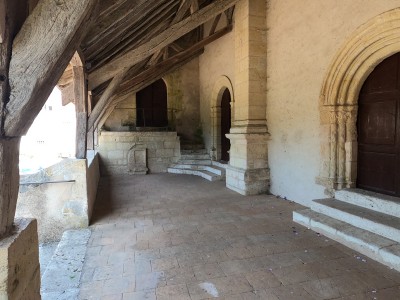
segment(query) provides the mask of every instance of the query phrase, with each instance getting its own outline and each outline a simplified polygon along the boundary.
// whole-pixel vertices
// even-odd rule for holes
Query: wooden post
[[[76,116],[76,148],[75,157],[78,159],[86,159],[87,133],[86,135],[87,129],[88,114],[87,111],[87,92],[85,76],[84,71],[82,66],[74,66],[73,69],[74,100],[75,104]]]
[[[4,130],[5,115],[6,113],[5,107],[10,99],[9,70],[13,38],[18,29],[23,21],[24,17],[23,11],[18,10],[24,7],[18,6],[24,4],[4,0],[0,0],[0,237],[4,237],[5,235],[9,234],[12,229],[15,213],[19,187],[19,167],[18,169],[20,137],[11,138],[5,137]]]
[[[0,138],[0,237],[2,237],[10,232],[12,228],[15,215],[19,186],[19,170],[18,166],[19,158],[20,137],[17,138]]]
[[[9,73],[11,90],[10,100],[6,106],[7,113],[5,117],[4,130],[7,136],[20,136],[25,134],[61,76],[79,45],[91,22],[96,17],[98,0],[70,0],[66,1],[40,0],[32,13],[25,22],[13,43],[12,54]]]

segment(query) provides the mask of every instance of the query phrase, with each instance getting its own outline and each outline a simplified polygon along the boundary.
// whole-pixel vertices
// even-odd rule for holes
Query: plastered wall
[[[400,6],[400,1],[396,0],[323,0],[306,0],[302,1],[294,0],[270,0],[267,18],[268,29],[267,48],[267,70],[268,74],[267,87],[267,118],[269,131],[271,135],[268,147],[271,173],[271,193],[308,205],[312,199],[324,197],[324,188],[315,183],[315,179],[319,175],[320,161],[320,138],[319,97],[323,81],[329,67],[337,52],[354,30],[375,16],[396,7]]]
[[[216,101],[215,96],[213,93],[216,84],[222,76],[227,76],[234,84],[234,59],[235,55],[234,32],[232,31],[224,36],[205,47],[205,51],[204,54],[200,56],[199,61],[200,78],[199,82],[200,92],[200,101],[201,121],[203,132],[203,136],[206,149],[210,151],[213,146],[212,138],[213,132],[211,109]]]
[[[199,79],[199,60],[196,58],[191,61],[174,72],[171,73],[164,77],[167,86],[168,100],[168,108],[175,110],[168,113],[173,113],[172,119],[175,120],[175,126],[179,136],[181,137],[181,141],[189,140],[193,140],[200,125],[200,118],[199,87],[198,83]]]

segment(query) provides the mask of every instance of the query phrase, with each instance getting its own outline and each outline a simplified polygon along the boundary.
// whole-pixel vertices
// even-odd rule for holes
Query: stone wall
[[[220,106],[221,99],[218,99],[219,91],[230,87],[222,83],[229,80],[233,86],[235,68],[234,70],[235,49],[234,30],[214,42],[206,46],[204,54],[200,56],[199,60],[200,78],[199,82],[200,90],[200,98],[201,122],[205,145],[209,153],[212,153],[212,149],[217,147],[218,141],[214,141],[213,136],[220,136],[216,130],[221,130],[219,125],[220,119],[216,118],[213,118],[212,113],[216,106]],[[225,78],[227,80],[221,80],[221,78]],[[234,99],[234,95],[230,96]]]
[[[128,163],[128,153],[133,146],[138,145],[142,146],[146,148],[147,162],[147,167],[150,173],[161,173],[166,172],[169,165],[178,161],[180,156],[180,142],[176,132],[111,132],[101,131],[99,138],[99,144],[97,150],[100,157],[100,167],[102,175],[108,175],[129,174]]]
[[[167,87],[167,96],[168,118],[169,127],[174,129],[183,140],[195,140],[199,134],[200,120],[199,75],[199,60],[195,58],[184,66],[166,75],[163,79]],[[111,131],[118,132],[131,130],[129,124],[136,124],[136,94],[132,94],[124,101],[118,104],[105,121],[104,128],[107,131]]]
[[[399,6],[399,1],[393,0],[371,1],[355,0],[351,1],[341,0],[329,0],[323,1],[313,0],[297,1],[293,0],[289,1],[270,0],[267,18],[268,29],[267,38],[267,59],[268,63],[267,98],[267,115],[268,127],[271,137],[268,146],[271,175],[271,193],[280,195],[309,206],[312,199],[325,197],[323,186],[316,184],[316,178],[320,175],[321,157],[321,142],[328,138],[325,131],[321,135],[320,106],[320,95],[324,79],[330,66],[338,52],[357,28],[361,26],[379,14]]]
[[[181,139],[181,141],[188,140],[195,140],[199,134],[200,122],[200,114],[199,81],[199,61],[197,58],[164,77],[167,86],[168,102],[168,108],[172,110],[170,112],[174,127]]]
[[[38,220],[38,229],[40,242],[54,241],[60,239],[63,232],[68,229],[79,228],[83,228],[88,226],[96,195],[100,171],[99,172],[98,158],[94,157],[88,168],[86,159],[66,159],[57,164],[43,170],[35,174],[21,176],[21,183],[18,196],[16,217],[25,218],[34,218]]]

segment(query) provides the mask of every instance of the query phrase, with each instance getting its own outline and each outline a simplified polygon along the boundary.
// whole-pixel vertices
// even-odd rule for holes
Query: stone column
[[[266,82],[267,78],[266,71],[266,0],[242,0],[236,5],[235,14],[235,85],[234,122],[230,132],[227,136],[231,141],[230,161],[227,171],[227,187],[245,195],[260,194],[268,191],[269,185],[268,153],[267,144],[269,136],[266,121]]]

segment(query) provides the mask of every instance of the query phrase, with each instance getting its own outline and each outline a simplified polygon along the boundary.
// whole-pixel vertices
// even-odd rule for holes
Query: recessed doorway
[[[357,125],[358,129],[358,146],[357,187],[372,191],[395,196],[400,196],[400,103],[400,52],[382,61],[373,71],[366,80],[361,90],[359,98],[358,119]]]
[[[167,89],[164,80],[160,79],[147,87],[138,92],[136,96],[137,116],[137,127],[168,127]]]
[[[230,158],[229,156],[230,144],[230,140],[225,136],[230,132],[231,124],[231,96],[229,91],[230,90],[226,88],[223,93],[221,101],[221,156],[221,160],[225,162],[228,162]]]

